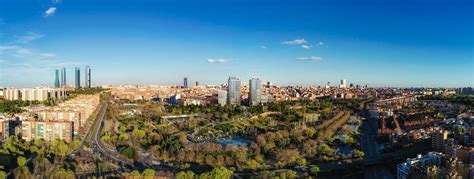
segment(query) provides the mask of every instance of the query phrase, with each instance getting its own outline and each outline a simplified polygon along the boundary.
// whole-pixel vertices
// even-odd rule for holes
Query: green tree
[[[195,175],[192,171],[181,171],[177,173],[176,178],[179,179],[194,179]]]
[[[19,167],[24,167],[25,166],[27,162],[26,158],[22,157],[18,157],[17,159],[17,163]]]
[[[5,179],[6,177],[6,172],[0,170],[0,179]]]
[[[152,169],[145,169],[142,173],[143,176],[147,176],[144,178],[153,178],[154,175],[155,177],[156,171]]]
[[[310,168],[310,170],[313,175],[318,175],[316,174],[320,172],[320,168],[316,166],[314,166]]]
[[[280,178],[284,179],[289,178],[295,178],[297,177],[297,173],[295,171],[291,170],[288,170],[280,173]]]

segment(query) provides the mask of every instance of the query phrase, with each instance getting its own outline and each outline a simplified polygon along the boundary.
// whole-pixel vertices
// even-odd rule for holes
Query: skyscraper
[[[80,69],[81,68],[77,67],[75,69],[75,88],[78,89],[80,88]]]
[[[188,88],[188,80],[185,76],[184,80],[183,85],[184,88]]]
[[[195,84],[195,86],[199,86],[199,81],[196,81]]]
[[[64,66],[61,71],[61,87],[67,86],[66,85],[66,69]]]
[[[84,87],[89,88],[91,88],[91,70],[90,66],[85,66],[85,82]]]
[[[261,103],[261,82],[259,78],[254,77],[249,80],[249,92],[248,97],[249,105],[257,105]]]
[[[240,90],[241,83],[239,78],[235,77],[229,77],[228,82],[227,104],[231,104],[230,105],[234,104],[239,105],[241,101],[241,88]]]
[[[59,70],[57,68],[55,71],[55,83],[54,84],[55,88],[59,88],[60,86],[59,74]]]
[[[346,79],[342,79],[341,81],[340,88],[346,88],[347,87],[347,83]]]
[[[218,91],[218,104],[222,106],[225,106],[227,103],[227,93],[228,95],[227,91]]]

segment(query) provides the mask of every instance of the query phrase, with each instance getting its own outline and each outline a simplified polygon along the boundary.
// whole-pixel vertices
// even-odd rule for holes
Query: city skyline
[[[256,76],[280,86],[292,85],[323,86],[328,81],[337,85],[340,79],[347,79],[347,84],[368,84],[372,87],[460,87],[473,86],[473,32],[472,1],[427,1],[380,3],[366,0],[366,7],[356,3],[348,2],[343,6],[327,1],[309,2],[305,1],[285,2],[274,4],[265,1],[257,3],[241,2],[205,2],[182,5],[169,2],[138,1],[128,4],[127,11],[123,11],[124,1],[107,1],[96,3],[89,1],[63,1],[2,1],[0,7],[10,7],[1,10],[0,21],[0,87],[17,87],[54,86],[55,69],[67,68],[65,76],[74,77],[74,67],[89,65],[94,67],[94,85],[147,84],[170,85],[180,85],[185,76],[190,81],[199,81],[202,85],[226,83],[226,77],[231,76],[247,79]]]

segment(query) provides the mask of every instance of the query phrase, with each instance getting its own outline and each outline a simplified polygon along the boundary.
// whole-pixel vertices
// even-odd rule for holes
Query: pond
[[[251,141],[238,137],[232,137],[234,138],[224,139],[216,140],[217,143],[225,145],[234,145],[238,147],[241,147],[250,145]]]
[[[351,154],[351,153],[353,149],[351,146],[341,146],[343,147],[339,147],[337,150],[337,154],[338,153],[345,155]]]

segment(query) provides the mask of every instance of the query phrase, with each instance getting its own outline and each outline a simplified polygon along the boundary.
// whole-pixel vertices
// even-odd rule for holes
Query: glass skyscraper
[[[86,66],[85,69],[85,86],[86,88],[90,88],[91,86],[91,70],[90,66]]]
[[[66,85],[66,69],[64,66],[61,71],[61,87],[67,86]]]
[[[188,88],[188,80],[185,76],[184,80],[183,85],[184,88]]]
[[[239,78],[235,77],[229,77],[228,82],[227,104],[233,105],[231,104],[239,105],[241,102],[241,88],[240,90],[241,83]]]
[[[59,74],[59,70],[57,68],[55,71],[55,83],[54,84],[55,88],[59,88],[60,86]]]
[[[256,105],[261,103],[261,82],[259,78],[251,78],[249,81],[249,92],[248,97],[249,105]]]
[[[75,69],[75,88],[78,89],[80,88],[80,69],[81,68],[77,67]]]

